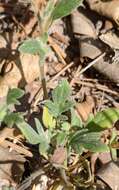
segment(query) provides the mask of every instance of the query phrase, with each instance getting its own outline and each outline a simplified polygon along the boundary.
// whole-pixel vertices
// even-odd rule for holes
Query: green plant
[[[112,131],[112,136],[108,144],[102,143],[100,139],[102,132],[106,129],[112,129],[113,125],[119,118],[119,109],[113,108],[109,108],[103,111],[96,114],[96,116],[91,118],[87,123],[83,123],[79,117],[75,112],[75,102],[71,100],[71,92],[70,87],[67,81],[63,80],[52,92],[52,100],[45,100],[43,108],[42,123],[37,119],[35,119],[36,131],[25,121],[22,113],[17,112],[13,112],[13,106],[21,103],[17,100],[22,97],[24,93],[21,89],[14,88],[9,90],[6,100],[0,107],[0,122],[2,123],[4,122],[7,126],[11,127],[15,125],[19,128],[28,141],[30,143],[34,145],[39,143],[39,151],[41,155],[48,159],[50,154],[58,147],[62,146],[67,148],[67,152],[71,152],[73,151],[80,155],[82,154],[84,150],[88,150],[92,152],[99,152],[110,151],[110,150],[111,145],[115,144],[117,139],[117,135],[115,131]],[[111,148],[111,151],[115,152],[113,148]]]
[[[65,176],[65,168],[67,168],[67,164],[71,154],[74,153],[78,155],[82,158],[82,154],[86,151],[95,152],[101,152],[110,151],[113,159],[115,159],[116,155],[116,150],[113,145],[118,142],[116,131],[113,128],[114,123],[119,119],[119,109],[113,108],[109,108],[96,114],[97,115],[92,117],[85,123],[83,123],[80,118],[75,111],[75,102],[71,98],[71,92],[69,84],[65,79],[52,91],[52,100],[45,100],[43,107],[42,121],[35,119],[36,130],[31,127],[24,118],[23,114],[18,112],[13,112],[13,106],[20,103],[17,99],[21,98],[24,93],[21,89],[10,89],[7,96],[5,103],[0,107],[0,122],[5,123],[8,127],[17,126],[30,144],[39,146],[39,153],[46,159],[50,162],[51,161],[53,165],[59,168],[61,175]],[[64,148],[67,153],[64,158],[63,162],[57,164],[57,154],[55,160],[51,159],[50,158],[52,154],[55,155],[56,151],[59,147]],[[112,129],[111,138],[107,144],[101,142],[101,138],[102,132],[106,129]],[[88,167],[86,160],[84,160],[84,167]],[[79,177],[74,179],[79,184],[80,179]]]
[[[39,27],[41,32],[41,33],[40,37],[33,39],[29,39],[24,41],[19,48],[19,51],[24,53],[33,54],[37,54],[39,57],[39,64],[41,76],[42,85],[44,94],[44,98],[47,99],[48,97],[47,91],[45,78],[44,73],[44,65],[45,59],[47,55],[50,50],[49,46],[47,45],[48,39],[48,31],[50,27],[55,20],[63,17],[69,15],[72,11],[72,10],[76,8],[80,5],[81,1],[82,0],[49,0],[47,3],[46,7],[41,10],[41,12],[40,12],[35,9],[34,2],[31,0],[31,3],[34,8],[34,12],[37,18]]]
[[[44,102],[42,119],[42,123],[37,119],[35,119],[36,127],[36,131],[29,125],[25,122],[19,123],[17,125],[24,135],[28,141],[32,144],[39,144],[39,151],[41,155],[48,159],[50,154],[58,147],[62,146],[67,148],[67,152],[71,153],[72,151],[80,155],[86,150],[93,152],[103,152],[111,150],[109,144],[105,144],[100,141],[102,133],[105,129],[112,128],[114,123],[119,119],[119,110],[115,108],[110,108],[96,114],[97,115],[86,123],[82,123],[81,119],[76,114],[74,109],[75,105],[74,101],[71,100],[70,93],[71,93],[69,85],[67,81],[63,80],[52,92],[52,100],[47,100]],[[114,141],[116,134],[110,142]]]
[[[14,105],[18,105],[21,103],[17,100],[20,98],[24,95],[24,91],[20,89],[16,88],[12,88],[14,89],[9,89],[6,99],[0,106],[0,123],[4,122],[7,126],[11,127],[16,124],[19,123],[20,123],[24,120],[22,114],[17,112],[18,113],[14,112],[13,113],[13,109]]]

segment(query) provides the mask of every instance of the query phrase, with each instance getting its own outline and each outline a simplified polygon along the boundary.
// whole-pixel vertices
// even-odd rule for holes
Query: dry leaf
[[[106,32],[106,33],[99,36],[99,37],[101,40],[112,48],[115,49],[119,49],[119,38],[113,31],[110,31]]]
[[[119,168],[117,164],[113,162],[110,162],[106,164],[98,171],[97,176],[102,179],[105,183],[109,185],[110,188],[114,190],[118,190],[119,188]]]
[[[54,153],[51,158],[50,161],[55,164],[61,164],[59,165],[63,164],[63,163],[65,160],[67,156],[66,148],[62,147],[57,147],[54,152]]]
[[[105,22],[104,29],[106,31],[108,31],[112,29],[113,28],[113,24],[110,20],[106,20]]]
[[[119,64],[114,64],[116,63],[109,64],[109,62],[103,59],[103,58],[98,61],[97,62],[97,63],[92,66],[97,70],[98,70],[99,73],[101,73],[112,81],[118,84],[119,84]]]
[[[111,161],[111,157],[110,152],[103,152],[105,153],[100,153],[98,156],[98,158],[101,162],[102,164],[106,164]]]
[[[9,180],[12,184],[14,180],[15,184],[16,183],[20,182],[21,178],[22,175],[24,170],[24,166],[25,158],[21,155],[15,152],[16,151],[9,152],[9,148],[3,148],[1,145],[0,148],[0,156],[1,154],[0,159],[0,180],[5,179],[5,180]]]
[[[30,83],[40,76],[39,69],[38,58],[37,56],[29,55],[21,55],[21,61],[17,60],[17,63],[14,63],[13,61],[13,67],[10,72],[6,73],[5,76],[1,77],[0,80],[0,97],[2,97],[6,96],[7,93],[9,88],[19,87],[18,86],[18,85],[23,88],[26,83]]]
[[[118,24],[119,24],[119,1],[117,0],[106,1],[98,0],[86,0],[86,1],[90,7],[90,9],[95,11],[102,15],[112,19],[113,20]]]
[[[88,118],[93,109],[95,104],[94,105],[94,100],[91,96],[87,96],[86,99],[87,100],[81,103],[79,103],[76,105],[76,109],[79,115],[84,122],[87,121]]]
[[[81,37],[79,42],[80,50],[80,56],[83,57],[87,57],[91,59],[94,59],[99,56],[102,52],[104,44],[102,44],[97,38],[96,40],[92,38],[86,37]]]
[[[76,11],[74,11],[71,16],[72,21],[73,31],[75,34],[81,34],[94,38],[96,38],[96,32],[95,28],[93,24],[83,13]]]

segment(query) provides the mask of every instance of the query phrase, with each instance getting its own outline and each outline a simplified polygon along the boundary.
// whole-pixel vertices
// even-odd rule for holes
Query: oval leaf
[[[68,15],[76,8],[80,5],[82,1],[80,0],[59,0],[53,12],[53,20],[54,20],[64,17]]]
[[[25,137],[31,144],[36,145],[34,144],[39,144],[41,140],[40,141],[40,137],[36,132],[30,125],[25,122],[20,122],[22,123],[17,123],[17,126]]]
[[[20,98],[24,95],[24,91],[18,88],[12,88],[14,89],[9,89],[7,96],[7,103],[8,105],[13,104],[19,105],[20,104],[18,100]]]
[[[56,121],[53,117],[51,113],[49,112],[48,108],[44,106],[43,111],[43,116],[42,117],[43,123],[46,128],[55,128],[56,122]]]
[[[83,148],[93,152],[102,152],[109,151],[109,147],[105,144],[100,141],[100,139],[101,133],[97,132],[90,132],[84,131],[87,129],[83,129],[74,134],[70,142],[70,144],[74,147],[76,146],[78,148],[83,147]]]
[[[39,49],[41,48],[38,40],[34,39],[27,39],[29,40],[25,40],[21,46],[19,47],[19,51],[23,53],[34,54],[35,54],[39,53]]]
[[[19,48],[19,51],[23,53],[25,53],[32,54],[32,55],[36,54],[40,55],[40,62],[44,61],[45,58],[47,54],[50,50],[50,49],[47,44],[46,42],[47,40],[47,35],[45,35],[46,33],[40,38],[34,39],[29,39],[24,41]]]
[[[4,103],[3,105],[0,105],[0,124],[2,122],[7,114],[7,107]]]
[[[99,129],[98,128],[106,129],[104,128],[112,128],[115,122],[117,122],[118,119],[119,121],[119,109],[115,108],[109,108],[107,109],[96,114],[96,115],[92,121],[90,122],[89,123],[87,127],[90,129],[91,128],[95,129],[95,128]]]
[[[53,90],[52,97],[54,102],[58,104],[63,103],[67,100],[68,100],[69,97],[71,93],[71,89],[69,83],[68,84],[67,80],[62,80],[57,87]]]

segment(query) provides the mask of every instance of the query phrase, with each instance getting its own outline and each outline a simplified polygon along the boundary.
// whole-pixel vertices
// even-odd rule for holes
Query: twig
[[[105,86],[103,85],[97,84],[93,84],[91,83],[78,80],[76,80],[75,83],[82,85],[92,87],[90,88],[94,88],[94,87],[98,89],[99,90],[112,94],[118,97],[119,97],[119,93],[112,90],[111,90]]]
[[[40,62],[39,64],[40,70],[41,80],[42,86],[44,97],[44,99],[48,99],[48,95],[47,90],[45,77],[44,74],[45,76],[44,71],[44,65],[40,65]]]
[[[82,74],[88,69],[95,64],[101,59],[105,56],[105,53],[104,53],[99,56],[94,60],[90,63],[78,73],[81,75]]]
[[[105,93],[104,95],[106,99],[107,98],[115,107],[119,108],[119,103],[116,101],[115,100],[112,96],[109,96],[109,95]]]
[[[67,70],[74,65],[74,62],[72,62],[65,67],[58,73],[49,81],[48,80],[48,85],[54,81],[55,80]]]
[[[45,172],[41,169],[39,169],[39,170],[31,174],[31,176],[24,180],[21,184],[17,186],[17,190],[24,190],[31,186],[32,182],[39,176],[43,175]]]
[[[78,68],[74,74],[74,75],[70,83],[70,87],[72,87],[75,82],[75,80],[78,76],[81,69],[82,68],[80,64],[78,67]]]

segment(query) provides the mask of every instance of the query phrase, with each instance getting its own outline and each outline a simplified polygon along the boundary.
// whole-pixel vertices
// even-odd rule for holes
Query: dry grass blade
[[[80,75],[84,73],[86,71],[92,66],[95,64],[101,59],[105,56],[105,53],[104,53],[99,56],[94,60],[90,63],[84,68],[79,72]]]

